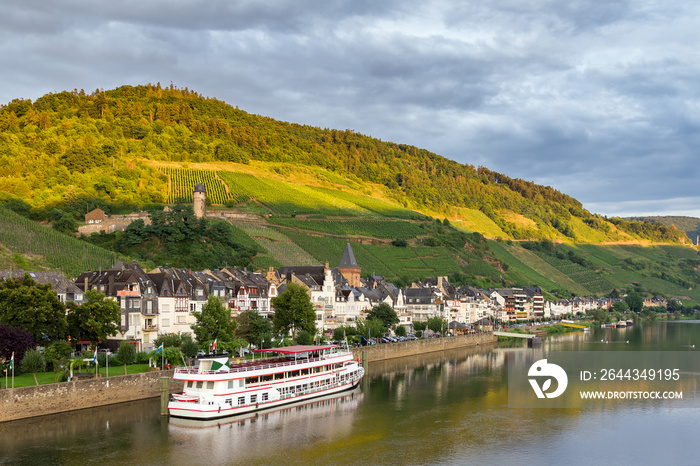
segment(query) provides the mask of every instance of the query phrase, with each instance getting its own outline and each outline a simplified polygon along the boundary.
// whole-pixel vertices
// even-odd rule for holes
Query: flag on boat
[[[161,343],[161,345],[157,348],[156,353],[157,354],[161,354],[161,353],[163,350],[163,343]]]
[[[225,358],[221,358],[213,359],[212,361],[211,370],[214,371],[222,371],[230,369],[230,365],[228,357]]]
[[[217,339],[215,339],[212,345],[210,352],[214,352],[216,351],[217,343]]]

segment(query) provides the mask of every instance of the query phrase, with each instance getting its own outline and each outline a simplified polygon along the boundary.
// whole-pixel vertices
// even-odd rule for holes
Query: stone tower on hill
[[[357,263],[352,249],[350,244],[347,243],[342,256],[340,263],[337,268],[339,272],[343,275],[348,282],[350,286],[357,287],[362,286],[360,279],[361,275],[361,268]]]
[[[206,209],[206,190],[204,185],[200,181],[195,187],[193,195],[194,210],[194,214],[197,219],[200,219],[204,217]]]

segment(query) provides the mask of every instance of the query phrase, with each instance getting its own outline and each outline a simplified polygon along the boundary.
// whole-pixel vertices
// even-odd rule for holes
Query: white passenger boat
[[[175,368],[173,379],[184,383],[184,391],[179,394],[173,394],[168,406],[170,416],[198,419],[211,419],[265,409],[339,392],[357,386],[364,374],[364,370],[350,350],[336,346],[321,346],[300,345],[253,351],[257,353],[277,353],[277,356],[250,360],[237,360],[232,365],[227,356],[199,359],[199,366]]]

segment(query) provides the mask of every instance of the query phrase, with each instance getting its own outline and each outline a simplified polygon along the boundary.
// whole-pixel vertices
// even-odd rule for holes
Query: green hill
[[[698,245],[698,238],[700,235],[700,219],[698,218],[685,216],[649,216],[647,217],[635,217],[628,219],[634,221],[639,221],[664,224],[668,227],[672,227],[685,232],[689,238],[694,244]]]
[[[460,164],[420,148],[379,140],[346,130],[323,129],[282,122],[244,112],[225,103],[185,89],[148,85],[103,91],[50,93],[34,101],[15,100],[0,108],[0,194],[6,199],[17,197],[48,213],[53,209],[76,209],[100,205],[110,212],[173,201],[184,194],[177,187],[192,181],[177,176],[186,173],[169,168],[189,168],[203,170],[192,176],[205,178],[215,203],[237,202],[253,196],[278,214],[322,212],[326,214],[350,210],[338,199],[334,204],[323,191],[303,189],[317,187],[380,198],[395,205],[396,215],[406,209],[446,218],[481,234],[506,238],[596,242],[638,240],[681,242],[686,236],[664,225],[604,218],[583,210],[580,202],[556,190],[468,164]],[[271,177],[288,183],[284,192],[272,192],[265,184]],[[360,208],[372,211],[370,204]]]
[[[18,99],[0,108],[0,202],[24,216],[70,232],[94,206],[116,215],[144,208],[158,213],[166,203],[190,202],[194,184],[205,184],[210,211],[228,211],[235,229],[216,227],[213,236],[204,231],[196,240],[167,246],[153,231],[135,229],[91,239],[96,243],[152,265],[166,265],[195,258],[213,268],[218,260],[263,269],[270,266],[337,263],[345,242],[351,241],[364,274],[380,274],[400,284],[435,275],[450,275],[453,282],[480,286],[539,285],[551,296],[602,295],[618,290],[634,289],[700,302],[694,286],[700,279],[697,255],[679,225],[604,217],[584,211],[578,201],[553,189],[500,174],[481,167],[459,164],[422,149],[375,139],[355,133],[296,125],[250,114],[212,98],[205,98],[189,90],[148,85],[94,93],[66,92],[47,95],[34,102]],[[103,249],[90,250],[104,262],[70,266],[35,247],[22,249],[22,237],[34,226],[49,235],[59,235],[53,229],[27,221],[22,230],[10,230],[0,241],[9,252],[0,258],[10,266],[33,260],[74,273],[108,264],[112,256]],[[73,240],[65,249],[70,257],[86,257],[77,245],[86,243]],[[225,230],[228,240],[217,234]]]

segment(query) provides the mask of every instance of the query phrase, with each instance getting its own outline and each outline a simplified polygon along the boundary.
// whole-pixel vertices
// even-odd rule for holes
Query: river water
[[[68,464],[165,464],[458,464],[473,463],[498,464],[700,464],[700,454],[695,443],[700,422],[700,407],[671,408],[661,403],[622,403],[610,406],[569,409],[508,408],[508,358],[532,351],[519,342],[514,344],[444,352],[371,364],[360,388],[338,396],[244,418],[230,418],[207,423],[160,417],[158,399],[142,401],[28,420],[0,424],[0,464]],[[646,323],[627,329],[602,329],[563,335],[544,340],[543,353],[561,351],[700,351],[700,321]]]

